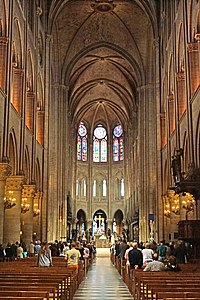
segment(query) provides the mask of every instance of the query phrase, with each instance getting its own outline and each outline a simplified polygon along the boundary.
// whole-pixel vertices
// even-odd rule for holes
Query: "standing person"
[[[2,244],[0,244],[0,262],[4,262],[5,254],[4,248]]]
[[[118,255],[121,259],[122,261],[124,259],[124,255],[126,250],[128,249],[128,246],[125,240],[121,240],[123,241],[119,244],[119,255]]]
[[[29,248],[28,253],[30,257],[33,257],[35,254],[35,249],[33,241],[31,241],[29,245]]]
[[[158,246],[156,251],[158,255],[158,261],[164,261],[166,257],[167,248],[164,244],[164,241],[160,241],[160,242],[159,246]]]
[[[66,252],[66,254],[65,258],[67,261],[67,265],[72,268],[76,268],[74,269],[78,270],[78,266],[79,260],[81,256],[80,251],[76,249],[76,244],[77,243],[73,242],[71,244],[71,249]]]
[[[5,249],[6,256],[5,260],[8,261],[12,261],[12,252],[11,245],[8,241],[6,248]]]
[[[175,256],[177,264],[182,264],[187,263],[188,259],[187,258],[187,252],[184,242],[181,240],[179,240],[175,246],[175,248],[173,254]]]
[[[17,258],[19,259],[23,259],[23,248],[21,242],[17,248]]]
[[[47,241],[43,242],[40,248],[38,253],[37,264],[38,267],[47,267],[52,266],[52,261],[51,250],[50,250],[47,242],[45,242]]]
[[[138,243],[137,242],[133,242],[132,245],[133,249],[128,252],[128,257],[130,264],[130,269],[137,269],[142,267],[143,263],[143,258],[141,250],[137,249],[138,245]]]
[[[142,249],[143,261],[143,266],[146,266],[148,262],[152,262],[153,260],[153,255],[154,251],[150,248],[150,243],[147,242],[145,245],[145,247],[146,248]]]

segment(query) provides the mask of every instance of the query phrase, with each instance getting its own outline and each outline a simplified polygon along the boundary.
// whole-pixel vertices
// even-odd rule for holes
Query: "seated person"
[[[170,256],[169,257],[165,265],[165,270],[168,271],[175,271],[173,272],[179,271],[181,270],[176,261],[176,257],[172,255]]]
[[[159,254],[155,253],[153,255],[153,261],[148,263],[144,269],[142,270],[145,271],[163,271],[165,270],[165,266],[163,262],[159,261],[158,260],[158,255]]]

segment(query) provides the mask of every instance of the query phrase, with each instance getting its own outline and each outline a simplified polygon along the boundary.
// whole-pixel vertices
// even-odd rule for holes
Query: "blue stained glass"
[[[87,131],[86,127],[83,122],[81,122],[78,129],[77,142],[77,160],[87,161]]]
[[[123,131],[122,127],[119,123],[118,125],[114,127],[113,132],[113,161],[122,161],[124,158],[124,148],[123,135],[122,137]]]
[[[114,130],[114,134],[116,137],[120,137],[122,135],[123,131],[122,126],[120,125],[116,125],[118,126],[115,126]]]
[[[100,124],[94,129],[93,144],[93,161],[96,162],[106,162],[107,160],[107,132],[105,128]]]
[[[84,124],[83,123],[82,121],[79,126],[78,131],[79,135],[83,137],[84,136],[87,134],[87,130]]]

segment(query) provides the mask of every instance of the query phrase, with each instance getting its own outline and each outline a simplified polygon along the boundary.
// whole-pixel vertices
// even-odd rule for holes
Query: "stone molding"
[[[3,181],[1,180],[5,180],[11,175],[12,169],[12,167],[6,163],[0,163],[0,180]]]
[[[0,37],[0,44],[1,44],[7,45],[8,43],[8,39],[9,41],[8,37]]]
[[[36,187],[35,185],[23,185],[22,194],[23,199],[25,197],[34,197],[35,193]]]
[[[25,182],[25,177],[23,176],[11,176],[7,178],[6,185],[6,189],[8,190],[17,191],[21,191],[23,187],[23,185]]]
[[[189,43],[188,46],[188,52],[192,52],[199,51],[199,47],[198,43]]]
[[[184,81],[185,79],[185,72],[178,72],[176,75],[178,81]]]

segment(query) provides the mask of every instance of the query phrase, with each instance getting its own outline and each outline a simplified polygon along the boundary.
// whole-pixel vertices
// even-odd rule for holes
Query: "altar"
[[[94,236],[95,238],[95,242],[96,248],[106,248],[110,247],[109,242],[107,238],[104,234],[96,234]]]

